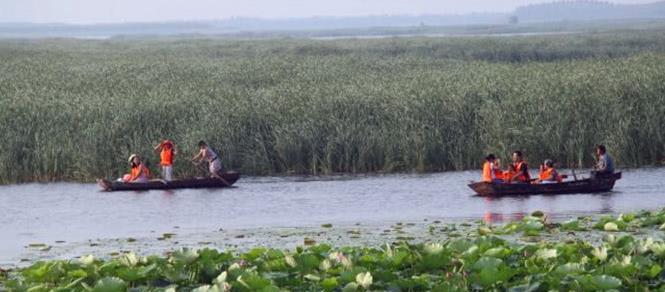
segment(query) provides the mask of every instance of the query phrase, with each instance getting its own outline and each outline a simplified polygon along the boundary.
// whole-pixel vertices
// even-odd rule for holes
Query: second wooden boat
[[[517,183],[499,183],[477,182],[467,185],[481,196],[497,196],[520,195],[545,194],[561,194],[584,193],[592,193],[607,192],[612,190],[616,181],[620,179],[622,175],[621,172],[590,178],[559,183],[539,184]]]

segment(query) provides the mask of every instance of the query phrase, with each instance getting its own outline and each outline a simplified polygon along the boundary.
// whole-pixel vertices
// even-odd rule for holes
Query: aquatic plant
[[[127,171],[126,158],[131,153],[140,153],[156,173],[157,156],[150,147],[166,137],[175,141],[183,157],[194,153],[197,141],[203,139],[218,149],[226,166],[248,174],[419,171],[439,171],[478,168],[485,153],[494,152],[505,160],[513,149],[523,149],[532,164],[551,157],[563,165],[588,166],[592,161],[592,147],[597,143],[607,144],[617,163],[623,166],[651,165],[665,161],[665,98],[665,43],[662,29],[654,30],[572,35],[499,38],[420,38],[322,41],[306,40],[119,40],[97,41],[67,40],[1,41],[0,50],[0,183],[41,180],[91,180],[99,176],[116,177]],[[196,175],[198,170],[182,158],[176,158],[175,169],[178,176]]]
[[[109,259],[103,259],[87,256],[72,260],[57,260],[35,263],[31,266],[10,272],[3,280],[4,288],[10,291],[123,291],[129,289],[136,291],[279,291],[284,289],[306,291],[365,291],[374,290],[441,291],[493,290],[574,291],[622,290],[631,291],[656,290],[665,288],[663,269],[665,262],[665,243],[648,237],[638,237],[626,232],[606,231],[601,228],[589,230],[607,235],[599,242],[585,241],[583,237],[572,240],[540,240],[535,243],[525,243],[512,236],[518,234],[528,237],[552,233],[567,224],[548,222],[547,216],[537,217],[529,216],[523,220],[498,226],[484,226],[492,234],[469,234],[459,238],[450,238],[440,242],[412,243],[400,241],[380,247],[344,247],[336,248],[323,244],[289,250],[255,248],[239,253],[206,248],[201,250],[181,249],[169,253],[165,256],[139,256],[133,253],[125,253]],[[660,222],[665,215],[665,211],[647,211],[594,220],[587,218],[576,219],[579,227],[583,228],[621,221],[627,224],[626,230],[659,232]]]

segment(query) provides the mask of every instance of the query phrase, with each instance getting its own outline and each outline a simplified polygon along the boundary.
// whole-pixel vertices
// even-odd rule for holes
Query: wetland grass
[[[510,151],[522,148],[532,163],[551,157],[564,166],[591,164],[593,144],[605,143],[620,165],[634,167],[665,162],[665,34],[661,29],[653,31],[500,38],[419,38],[321,41],[303,40],[119,40],[97,41],[66,40],[0,41],[0,183],[59,180],[89,181],[97,177],[116,177],[126,171],[126,156],[136,152],[143,156],[155,173],[158,157],[149,148],[164,137],[174,140],[182,152],[175,165],[177,176],[192,176],[198,171],[185,162],[198,140],[205,140],[218,149],[226,166],[248,174],[324,174],[342,172],[444,171],[478,168],[485,153],[494,152],[506,160]]]

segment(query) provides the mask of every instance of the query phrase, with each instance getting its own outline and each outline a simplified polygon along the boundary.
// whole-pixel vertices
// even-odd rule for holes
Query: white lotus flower
[[[203,285],[191,291],[194,292],[222,292],[224,291],[223,288],[218,285]]]
[[[613,222],[609,222],[604,225],[604,229],[605,231],[614,232],[619,230],[617,224]]]
[[[535,254],[536,258],[540,259],[545,260],[552,258],[556,258],[557,256],[557,250],[555,249],[539,249]]]
[[[624,256],[621,262],[621,263],[623,266],[627,266],[631,264],[632,257],[630,256]]]
[[[81,264],[86,265],[84,266],[90,265],[94,263],[95,257],[92,255],[88,255],[80,258],[79,261]]]
[[[616,240],[616,236],[613,234],[607,234],[603,237],[604,241],[605,241],[609,243],[609,244],[613,244]]]
[[[238,263],[234,263],[226,270],[230,271],[238,269],[240,269],[240,265]]]
[[[607,258],[607,250],[606,248],[601,246],[602,247],[596,248],[594,248],[591,252],[592,255],[597,258],[601,261],[605,261]]]
[[[125,254],[119,259],[121,263],[122,263],[127,266],[131,266],[132,267],[137,265],[139,261],[139,259],[136,255],[135,253],[131,252],[126,254]]]
[[[288,266],[289,265],[291,267],[296,267],[297,264],[293,256],[289,255],[285,255],[285,257],[284,258]]]
[[[326,271],[330,269],[332,265],[330,261],[331,260],[326,259],[322,261],[319,266],[319,270],[324,271]]]
[[[332,261],[340,261],[340,260],[343,256],[343,254],[339,252],[333,252],[329,254],[328,258]]]
[[[227,277],[228,273],[225,271],[220,274],[220,275],[215,278],[214,283],[218,284],[222,284],[226,282]]]
[[[649,250],[650,250],[655,254],[659,256],[661,256],[665,254],[665,244],[658,242],[660,243],[654,243],[649,246]]]
[[[644,253],[649,250],[654,243],[653,239],[650,237],[646,237],[648,238],[639,241],[636,248],[638,253]]]
[[[443,245],[439,243],[428,243],[424,245],[424,252],[431,255],[435,255],[441,253],[443,250]]]
[[[371,285],[373,281],[372,274],[371,276],[370,272],[363,272],[365,273],[360,273],[356,275],[356,283],[366,289],[368,289]]]
[[[351,260],[346,257],[343,257],[340,262],[344,268],[349,269],[352,267],[352,263]]]
[[[392,257],[394,256],[394,252],[390,245],[387,242],[386,245],[385,252],[388,257]]]

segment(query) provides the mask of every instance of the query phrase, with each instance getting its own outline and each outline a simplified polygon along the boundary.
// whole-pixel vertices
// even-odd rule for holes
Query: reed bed
[[[622,168],[661,164],[665,159],[665,32],[655,31],[498,38],[414,38],[322,41],[289,39],[275,40],[238,40],[220,39],[83,41],[79,40],[1,41],[0,51],[0,183],[60,180],[89,181],[96,177],[113,177],[127,171],[126,159],[130,153],[140,153],[156,173],[158,156],[150,150],[160,139],[171,138],[181,150],[175,166],[176,176],[195,176],[197,169],[187,162],[199,140],[205,140],[218,149],[226,166],[248,174],[325,174],[343,172],[445,171],[479,168],[482,157],[491,151],[506,159],[513,149],[523,149],[532,165],[551,157],[562,166],[587,165],[593,162],[592,149],[596,143],[604,143]]]

